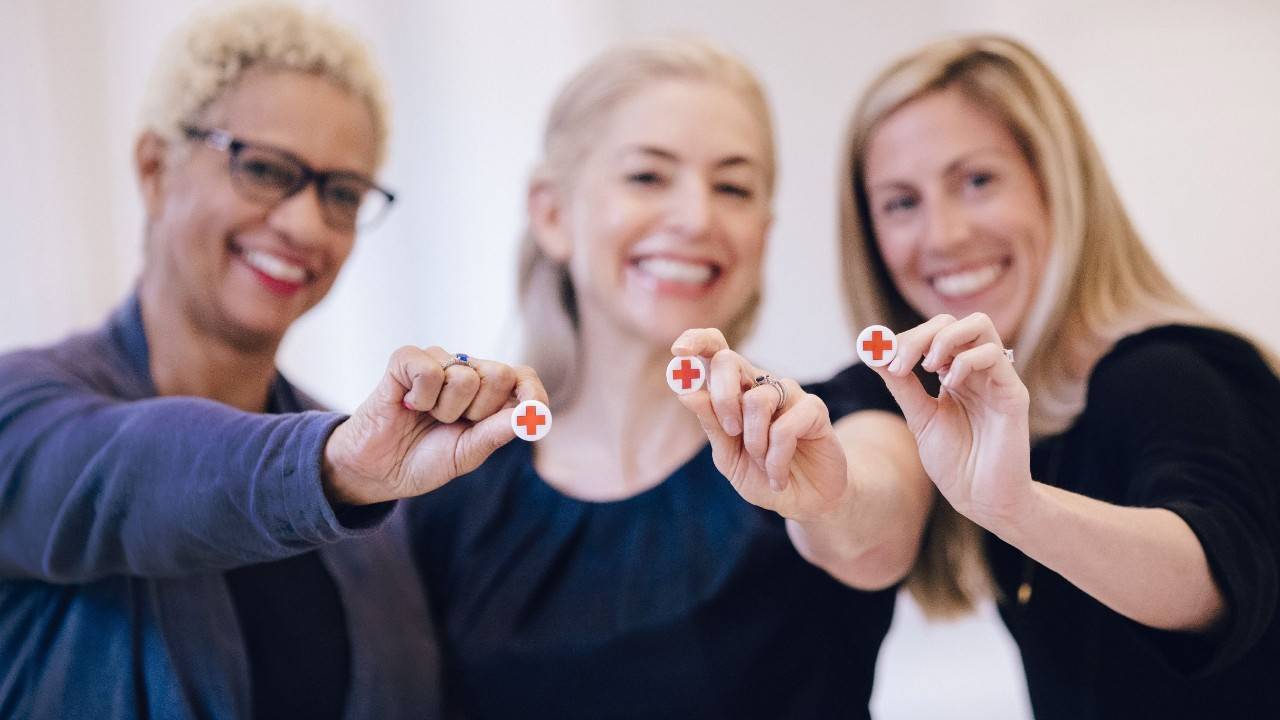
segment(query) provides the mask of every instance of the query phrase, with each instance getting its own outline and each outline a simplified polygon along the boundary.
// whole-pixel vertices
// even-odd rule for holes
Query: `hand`
[[[989,529],[1020,517],[1032,499],[1033,486],[1030,474],[1029,393],[1004,352],[1003,343],[989,317],[978,312],[961,320],[942,314],[917,327],[897,335],[897,356],[887,367],[875,368],[897,401],[917,442],[923,467],[943,496],[962,514]],[[939,398],[930,396],[912,370],[918,362],[926,370],[939,373],[942,383]]]
[[[730,349],[722,333],[717,329],[698,329],[685,331],[672,346],[673,355],[697,355],[709,358],[707,385],[697,392],[679,396],[679,400],[696,415],[711,444],[715,465],[744,499],[757,506],[775,511],[787,518],[803,522],[825,519],[841,509],[848,483],[846,458],[833,430],[825,404],[815,396],[805,393],[794,380],[780,380],[786,387],[786,404],[778,408],[780,392],[769,384],[754,386],[754,378],[766,374]]]
[[[439,347],[421,348],[406,346],[393,353],[382,381],[352,416],[335,429],[325,448],[326,492],[332,502],[360,505],[422,495],[479,466],[491,453],[515,437],[510,420],[511,408],[527,398],[547,402],[547,394],[534,370],[471,357],[471,368],[458,363],[446,370],[442,368],[454,357]]]

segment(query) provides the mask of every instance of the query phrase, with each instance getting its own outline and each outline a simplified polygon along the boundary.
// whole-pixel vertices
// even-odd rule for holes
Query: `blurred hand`
[[[815,396],[805,393],[793,379],[779,379],[786,387],[786,403],[779,408],[780,391],[768,383],[755,387],[754,378],[766,374],[730,349],[721,331],[714,329],[691,329],[682,334],[671,347],[672,355],[695,355],[709,358],[707,384],[697,392],[678,396],[681,403],[696,415],[711,444],[715,465],[746,501],[801,523],[823,519],[840,510],[848,484],[846,456],[834,433],[825,404]]]
[[[443,369],[454,357],[439,347],[421,348],[406,346],[393,353],[382,380],[352,416],[334,430],[325,448],[325,491],[332,502],[361,505],[421,495],[434,490],[458,476],[474,470],[497,449],[516,437],[510,423],[511,408],[527,398],[547,402],[547,394],[534,370],[471,357],[471,367],[459,364]]]
[[[1030,500],[1032,481],[1030,474],[1029,394],[1004,351],[1004,345],[990,318],[980,312],[959,320],[943,314],[897,336],[898,351],[893,363],[876,369],[903,410],[908,426],[916,439],[922,464],[939,491],[962,514],[986,528],[1017,516]],[[918,362],[927,371],[939,373],[942,391],[936,399],[925,390],[913,370]]]

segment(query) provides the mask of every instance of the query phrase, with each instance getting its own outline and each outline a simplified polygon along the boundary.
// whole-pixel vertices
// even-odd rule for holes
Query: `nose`
[[[293,244],[301,246],[312,246],[322,243],[329,233],[334,232],[325,221],[318,190],[314,183],[310,183],[299,191],[283,200],[272,209],[268,217],[268,224],[270,228],[285,237]]]
[[[933,252],[944,253],[962,246],[972,238],[972,224],[965,208],[957,199],[944,196],[934,199],[929,205],[929,210],[926,215],[926,227],[924,233],[925,247]]]
[[[667,220],[669,228],[683,237],[698,237],[706,232],[712,221],[713,212],[709,188],[700,180],[690,178],[674,186],[668,199]]]

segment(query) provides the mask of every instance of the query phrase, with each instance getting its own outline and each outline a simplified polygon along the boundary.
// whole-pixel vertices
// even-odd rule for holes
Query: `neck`
[[[206,398],[249,412],[264,412],[267,407],[271,384],[276,374],[275,355],[280,340],[258,347],[247,348],[235,345],[224,336],[202,326],[193,319],[184,302],[177,293],[166,293],[161,283],[148,281],[145,276],[139,290],[142,319],[148,342],[150,375],[160,396],[192,396]]]
[[[580,338],[581,355],[573,403],[563,408],[555,408],[555,430],[536,445],[535,463],[540,475],[567,495],[590,500],[614,500],[629,497],[656,486],[697,452],[707,441],[695,417],[681,405],[664,381],[665,368],[671,357],[669,350],[627,333],[608,320],[583,314]]]

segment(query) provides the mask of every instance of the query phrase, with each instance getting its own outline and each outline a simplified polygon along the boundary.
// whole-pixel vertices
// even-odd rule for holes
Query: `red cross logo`
[[[862,346],[863,351],[871,353],[874,360],[878,362],[882,359],[884,353],[893,349],[893,340],[885,339],[881,330],[874,330],[870,338],[863,341]]]
[[[552,417],[549,409],[543,404],[536,400],[526,400],[518,405],[514,410],[511,417],[511,425],[518,438],[531,442],[539,440],[547,435],[551,429]]]
[[[682,359],[679,368],[672,371],[672,379],[681,383],[682,389],[689,390],[692,386],[693,381],[701,377],[701,372],[699,368],[694,368],[690,359]]]
[[[540,425],[546,424],[546,418],[539,414],[533,405],[526,406],[524,414],[516,418],[516,424],[522,427],[527,435],[536,435]]]

